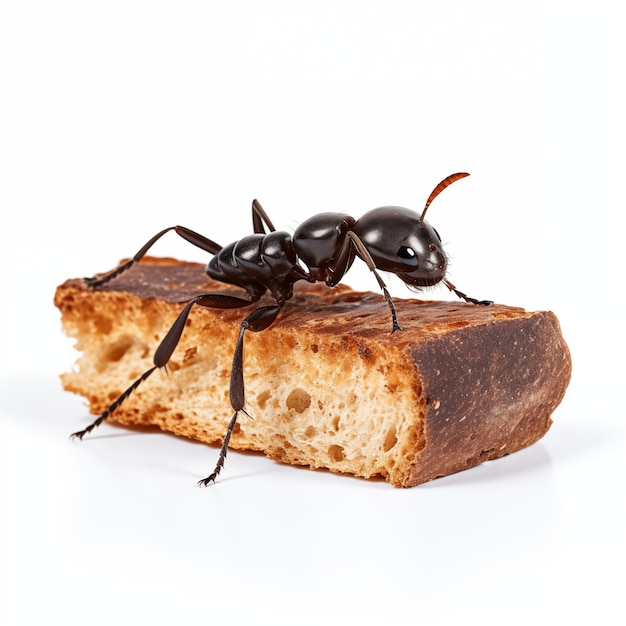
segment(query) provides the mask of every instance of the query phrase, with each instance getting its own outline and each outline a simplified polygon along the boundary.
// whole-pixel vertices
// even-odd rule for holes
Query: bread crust
[[[382,295],[298,282],[293,299],[287,303],[276,322],[267,331],[246,334],[244,370],[247,410],[254,419],[240,418],[229,447],[259,451],[278,461],[371,478],[381,476],[397,487],[409,487],[503,456],[536,442],[549,430],[553,411],[561,401],[571,377],[571,357],[554,314],[500,305],[485,307],[463,303],[394,299],[403,332],[391,334],[389,310]],[[201,265],[150,257],[98,290],[90,289],[83,279],[70,279],[56,289],[55,304],[61,310],[63,327],[82,354],[73,370],[62,375],[63,388],[86,397],[92,413],[99,414],[152,363],[153,352],[186,301],[202,292],[242,295],[239,289],[209,279]],[[169,375],[159,371],[137,389],[109,419],[121,424],[154,425],[166,431],[212,444],[220,443],[232,413],[228,399],[230,365],[240,322],[249,309],[221,310],[194,307],[180,343],[168,365]]]

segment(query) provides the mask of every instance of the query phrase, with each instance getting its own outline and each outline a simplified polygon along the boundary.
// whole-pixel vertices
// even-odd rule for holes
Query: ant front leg
[[[389,307],[392,319],[392,333],[402,330],[398,322],[395,305],[388,291],[386,284],[378,273],[374,262],[366,247],[358,236],[352,231],[348,231],[346,237],[334,268],[333,276],[329,284],[336,285],[345,273],[351,262],[354,257],[353,246],[359,256],[365,263],[376,279]]]
[[[474,298],[468,296],[464,293],[458,290],[451,282],[445,279],[443,281],[450,291],[454,292],[458,297],[469,303],[487,306],[495,304],[490,300],[478,300]]]
[[[228,425],[222,444],[218,460],[213,472],[207,477],[197,482],[201,486],[207,486],[211,482],[215,482],[224,465],[228,450],[229,442],[240,411],[249,416],[245,409],[245,392],[243,372],[243,357],[244,337],[247,330],[259,332],[269,327],[275,320],[282,306],[277,305],[261,307],[253,311],[243,320],[241,324],[232,364],[230,384],[230,400],[234,413]]]
[[[177,318],[156,350],[153,359],[154,365],[133,382],[114,402],[85,429],[73,433],[70,437],[81,439],[113,414],[119,407],[135,390],[143,382],[158,368],[166,368],[167,364],[180,340],[189,314],[193,306],[197,305],[214,308],[229,309],[249,306],[252,302],[240,298],[217,294],[207,294],[196,297],[189,301]]]

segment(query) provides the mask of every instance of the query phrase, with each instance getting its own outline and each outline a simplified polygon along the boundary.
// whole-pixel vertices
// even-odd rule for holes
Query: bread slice
[[[402,331],[391,334],[390,312],[382,295],[298,282],[295,293],[273,325],[265,331],[246,334],[244,357],[246,410],[254,420],[241,415],[230,440],[230,448],[260,451],[276,461],[370,478],[381,476],[396,487],[410,487],[519,450],[539,440],[551,426],[551,415],[563,397],[571,375],[571,358],[553,312],[530,312],[504,305],[480,306],[458,302],[395,300]],[[241,290],[209,279],[201,265],[166,259],[148,258],[98,290],[89,288],[83,279],[70,279],[58,288],[55,298],[66,334],[76,339],[76,347],[82,354],[73,370],[61,376],[65,389],[85,396],[94,414],[99,414],[151,365],[154,351],[187,300],[196,295],[215,292],[241,296]],[[194,307],[167,371],[158,370],[117,409],[109,420],[128,425],[155,425],[167,432],[219,445],[232,415],[228,394],[232,358],[241,320],[249,309],[221,310]]]

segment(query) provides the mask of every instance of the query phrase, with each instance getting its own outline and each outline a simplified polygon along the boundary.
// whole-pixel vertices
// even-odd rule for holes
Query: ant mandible
[[[165,367],[179,342],[191,309],[196,305],[210,308],[229,309],[250,306],[269,290],[277,304],[257,308],[247,315],[241,323],[232,363],[229,400],[234,413],[228,425],[214,472],[198,482],[205,487],[216,479],[223,467],[232,433],[240,412],[246,413],[243,371],[243,344],[246,331],[258,332],[266,329],[274,322],[283,306],[293,295],[293,286],[297,281],[324,282],[330,287],[336,287],[357,257],[364,261],[378,282],[391,312],[392,333],[401,330],[392,298],[377,269],[398,275],[410,287],[420,289],[442,282],[461,299],[474,304],[489,305],[493,302],[470,298],[446,279],[447,260],[439,234],[424,218],[431,203],[446,187],[469,174],[457,173],[447,177],[436,186],[428,198],[421,215],[402,207],[381,207],[368,212],[358,220],[340,213],[320,213],[303,222],[293,234],[277,231],[257,199],[252,202],[252,219],[254,233],[224,247],[185,227],[178,225],[164,229],[151,238],[129,261],[101,277],[87,279],[88,286],[96,289],[106,284],[138,262],[161,237],[172,230],[188,242],[213,255],[206,268],[207,275],[216,280],[241,287],[248,293],[248,299],[219,294],[205,294],[194,297],[185,306],[155,351],[152,367],[145,372],[88,427],[71,435],[81,439],[108,418],[156,369]]]

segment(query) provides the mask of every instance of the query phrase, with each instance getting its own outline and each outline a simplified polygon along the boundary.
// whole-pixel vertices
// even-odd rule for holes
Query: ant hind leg
[[[177,226],[167,227],[155,235],[129,260],[103,276],[86,278],[87,285],[93,288],[99,288],[126,271],[142,259],[156,242],[167,233],[173,230],[181,237],[201,249],[212,254],[217,254],[223,247],[204,236],[183,226]]]
[[[143,382],[158,368],[166,368],[168,362],[180,340],[189,314],[193,306],[197,305],[214,308],[228,309],[249,306],[252,302],[244,299],[220,294],[204,294],[196,297],[189,301],[177,318],[157,348],[155,352],[153,361],[154,365],[133,382],[116,400],[85,429],[73,433],[70,437],[81,439],[97,427],[114,413],[120,406],[137,388]]]

